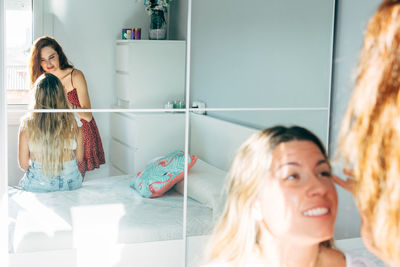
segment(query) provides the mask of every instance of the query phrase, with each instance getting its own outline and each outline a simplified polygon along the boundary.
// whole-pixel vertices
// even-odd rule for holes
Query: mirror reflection
[[[264,112],[209,112],[207,116],[190,113],[190,154],[196,157],[189,160],[187,212],[187,234],[189,243],[203,245],[223,208],[224,198],[221,194],[227,172],[236,149],[252,133],[273,124],[301,124],[312,129],[325,141],[327,131],[333,13],[333,2],[309,1],[298,3],[291,1],[257,1],[250,6],[239,1],[195,1],[193,3],[191,105],[213,107],[292,107],[300,109]],[[184,183],[177,178],[176,171],[165,170],[174,159],[181,158],[179,151],[184,149],[184,113],[81,113],[76,109],[79,120],[96,121],[101,145],[104,151],[105,163],[98,169],[86,171],[81,189],[38,195],[10,188],[10,216],[14,221],[10,229],[11,251],[22,253],[34,250],[67,249],[107,242],[114,244],[130,244],[161,240],[177,240],[182,238],[183,199]],[[57,76],[65,85],[70,107],[113,108],[184,108],[185,55],[186,51],[185,34],[186,19],[185,15],[186,1],[171,2],[168,41],[153,40],[120,40],[122,28],[141,27],[143,39],[148,39],[150,17],[145,13],[142,1],[122,0],[117,5],[104,1],[76,1],[44,0],[40,19],[43,23],[34,38],[49,34],[57,41],[72,64]],[[150,199],[155,190],[145,190],[141,180],[151,174],[147,167],[164,177],[156,190],[157,198]],[[53,72],[54,47],[46,46],[39,54],[39,66],[48,72]],[[17,168],[17,152],[10,149],[9,186],[16,186],[23,175]],[[14,124],[9,130],[10,147],[17,146],[18,125]],[[201,252],[188,246],[188,262],[200,261]],[[183,257],[177,248],[171,245],[171,259]],[[321,110],[299,110],[303,107],[322,107]],[[27,221],[35,223],[28,229],[23,226]],[[38,211],[46,221],[37,218]],[[86,11],[94,9],[89,18]]]
[[[90,246],[99,247],[119,245],[130,246],[147,242],[181,240],[183,235],[183,194],[171,188],[183,179],[184,167],[185,113],[179,112],[169,113],[92,113],[100,118],[107,117],[111,122],[108,132],[100,131],[108,156],[106,164],[95,171],[87,171],[83,181],[78,166],[82,158],[82,134],[74,113],[41,113],[25,114],[24,119],[19,128],[24,130],[19,135],[20,166],[26,172],[16,180],[9,179],[9,215],[11,222],[9,230],[10,252],[15,253],[40,252],[40,251],[80,249]],[[40,120],[55,119],[55,115],[67,117],[70,121],[60,123],[65,131],[56,138],[55,131],[49,134],[27,134],[35,130],[41,132]],[[37,117],[39,122],[36,128],[34,123],[30,123],[31,119]],[[162,243],[166,250],[174,250],[173,246]],[[21,145],[27,150],[23,158],[21,151]],[[52,74],[46,74],[43,81],[48,77],[56,79]],[[10,141],[19,141],[10,136]],[[73,125],[68,127],[67,122]],[[61,170],[55,168],[59,165]],[[56,160],[62,158],[61,162]],[[60,146],[58,150],[56,144]]]
[[[203,114],[190,113],[190,154],[198,157],[196,164],[189,170],[187,184],[188,200],[187,213],[188,229],[196,227],[199,231],[195,233],[187,233],[189,241],[201,244],[204,249],[209,236],[224,207],[226,198],[225,194],[228,171],[231,167],[232,161],[236,152],[244,141],[253,134],[265,128],[277,125],[300,125],[312,130],[326,145],[327,135],[327,113],[320,114],[320,111],[308,111],[304,113],[297,111],[278,112],[274,111],[222,111]],[[188,254],[195,265],[205,260],[204,255],[193,250],[189,246]],[[230,118],[235,118],[242,122],[244,118],[258,118],[252,123],[244,124]]]
[[[326,266],[330,263],[335,262],[334,266],[348,266],[347,262],[351,261],[351,257],[333,248],[333,233],[337,210],[338,199],[331,173],[331,168],[326,151],[320,140],[311,132],[304,128],[296,126],[292,127],[276,126],[266,129],[251,136],[242,144],[235,154],[228,176],[228,185],[226,205],[221,218],[218,222],[212,235],[209,263],[225,263],[234,265],[247,266],[254,264],[260,266],[286,266],[294,263],[307,266],[314,265]]]
[[[65,84],[72,80],[68,76],[74,68],[72,78],[73,85],[69,84],[67,90],[76,99],[73,104],[79,108],[105,109],[114,107],[123,108],[153,108],[162,109],[169,103],[183,105],[186,57],[186,42],[181,32],[185,31],[186,17],[176,3],[168,1],[135,1],[123,0],[114,5],[104,1],[100,2],[91,0],[84,3],[62,0],[27,0],[15,1],[7,0],[7,76],[9,80],[7,87],[9,104],[27,104],[26,93],[39,75],[45,72],[54,74]],[[34,52],[34,58],[29,59],[32,42],[43,36],[51,36],[56,41],[42,43]],[[93,10],[89,16],[85,10]],[[106,22],[103,17],[109,18]]]
[[[75,68],[71,65],[58,42],[54,39],[46,36],[37,39],[32,46],[29,64],[29,72],[33,98],[34,105],[30,108],[41,109],[61,109],[65,108],[78,109],[91,109],[91,106],[86,81],[83,72]],[[79,162],[79,170],[84,178],[86,171],[90,171],[105,163],[105,158],[102,143],[95,119],[91,112],[77,112],[78,122],[82,131],[82,141],[84,149],[83,158]],[[67,105],[63,106],[55,100],[59,98],[51,99],[52,92],[49,90],[53,89],[50,82],[41,82],[37,81],[43,78],[44,81],[49,80],[49,74],[53,75],[61,82],[62,92],[67,97]],[[45,96],[38,99],[37,95],[41,94]],[[48,88],[46,90],[42,84],[46,83]],[[49,103],[55,103],[50,107]]]
[[[84,127],[73,113],[54,113],[32,112],[22,118],[18,134],[18,162],[19,166],[25,173],[19,184],[23,190],[33,192],[47,192],[68,190],[72,190],[80,188],[86,169],[80,171],[78,166],[85,162],[84,147],[84,139],[92,138],[83,132]],[[30,106],[31,109],[68,109],[69,105],[64,92],[64,87],[61,82],[55,75],[49,73],[45,73],[37,78],[32,90],[32,102]]]
[[[310,0],[298,2],[290,0],[276,1],[269,1],[257,0],[249,3],[238,0],[206,1],[193,0],[191,55],[191,101],[200,101],[205,102],[207,107],[214,108],[265,108],[302,107],[307,108],[328,106],[333,40],[334,1],[324,1]]]
[[[162,6],[164,14],[148,10],[148,2],[124,0],[117,3],[106,1],[23,0],[19,1],[7,1],[7,10],[23,9],[31,11],[33,24],[17,33],[32,36],[19,49],[25,58],[17,60],[24,70],[11,70],[19,75],[15,81],[26,80],[28,85],[23,88],[26,92],[42,73],[54,74],[64,87],[67,107],[43,106],[39,108],[70,108],[77,112],[63,116],[77,121],[62,125],[63,130],[71,128],[70,134],[55,139],[54,135],[42,136],[41,141],[49,141],[45,144],[28,139],[23,141],[25,158],[18,161],[20,118],[32,115],[9,112],[8,136],[9,140],[9,212],[10,222],[9,237],[10,257],[26,265],[25,256],[32,251],[35,255],[52,251],[74,253],[73,261],[60,257],[67,266],[131,266],[133,262],[144,267],[149,261],[160,267],[166,262],[161,258],[149,256],[153,246],[146,247],[147,242],[172,241],[168,243],[156,243],[157,247],[171,257],[170,262],[173,266],[182,266],[181,242],[183,235],[183,195],[170,188],[183,178],[184,114],[176,111],[185,107],[184,90],[186,59],[186,43],[181,33],[186,26],[186,12],[174,3]],[[139,108],[144,109],[172,109],[164,113],[129,113],[79,112],[80,108],[105,109]],[[28,186],[33,179],[20,180],[32,173],[28,170],[37,167],[39,163],[44,165],[43,174],[47,178],[37,181],[35,188]],[[33,41],[42,36],[51,36],[36,51],[29,67],[28,60]],[[135,39],[124,40],[123,29],[135,29]],[[7,103],[18,105],[29,102],[25,95]],[[73,179],[65,174],[65,169],[72,166],[75,175]],[[167,1],[150,1],[152,10]],[[154,15],[163,18],[160,28]],[[18,41],[16,30],[7,30]],[[9,48],[8,59],[15,55],[15,51]],[[49,188],[43,189],[43,181],[49,182]],[[82,145],[84,158],[87,152],[91,155],[81,160]],[[53,153],[38,153],[46,149]],[[52,192],[37,193],[38,189]],[[168,36],[157,36],[162,31]],[[47,160],[43,155],[51,157],[52,161]],[[137,28],[141,30],[139,41]],[[29,72],[35,74],[29,80]],[[61,157],[54,155],[57,149]],[[54,176],[60,177],[57,184]],[[85,131],[85,123],[90,125]],[[52,168],[53,163],[59,166]]]

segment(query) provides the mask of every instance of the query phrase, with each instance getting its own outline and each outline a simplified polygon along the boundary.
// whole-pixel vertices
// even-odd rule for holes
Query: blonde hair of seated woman
[[[82,161],[82,146],[79,141],[78,136],[80,130],[78,127],[75,117],[73,113],[49,112],[29,112],[22,120],[20,127],[20,139],[26,139],[31,149],[35,147],[34,152],[22,153],[20,145],[19,161],[22,169],[28,170],[29,164],[28,160],[30,159],[41,163],[43,172],[47,176],[51,177],[61,172],[64,162],[72,160],[77,156],[75,151],[71,149],[66,149],[66,145],[73,140],[78,140],[78,148],[79,150],[78,161]],[[33,100],[29,109],[69,109],[66,97],[61,83],[57,77],[51,74],[45,73],[40,76],[34,85],[33,96]],[[25,153],[29,158],[23,159]]]

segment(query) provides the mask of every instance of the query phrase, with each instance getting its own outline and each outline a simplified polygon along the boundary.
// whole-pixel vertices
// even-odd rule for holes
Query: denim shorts
[[[78,169],[78,164],[76,159],[63,163],[63,170],[57,175],[53,177],[47,177],[42,174],[42,167],[41,163],[33,161],[31,163],[28,170],[20,181],[19,184],[24,190],[32,192],[45,192],[62,191],[78,189],[82,186],[82,176]]]

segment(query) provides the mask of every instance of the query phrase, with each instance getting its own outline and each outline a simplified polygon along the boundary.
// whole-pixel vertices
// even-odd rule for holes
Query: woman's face
[[[41,49],[40,54],[40,64],[44,72],[54,74],[59,68],[59,57],[57,52],[50,46],[46,46]]]
[[[266,183],[259,202],[264,222],[272,235],[280,239],[285,239],[291,242],[306,242],[310,244],[318,243],[329,239],[333,236],[334,226],[337,210],[337,195],[336,190],[331,179],[331,169],[329,163],[320,150],[313,142],[307,141],[289,141],[278,145],[273,151],[272,156],[271,171]]]

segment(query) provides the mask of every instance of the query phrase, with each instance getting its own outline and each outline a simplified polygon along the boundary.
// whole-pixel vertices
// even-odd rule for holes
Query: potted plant
[[[169,5],[171,0],[145,0],[144,2],[145,8],[147,12],[150,16],[149,33],[149,40],[165,40],[167,37],[167,28],[166,13],[167,15]]]

